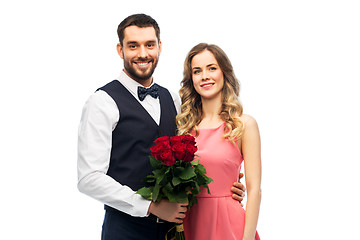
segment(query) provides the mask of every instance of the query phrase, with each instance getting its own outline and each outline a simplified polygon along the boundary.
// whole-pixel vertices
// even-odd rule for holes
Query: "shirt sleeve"
[[[78,187],[79,191],[87,195],[96,199],[105,204],[130,215],[142,217],[147,216],[149,206],[151,201],[144,199],[140,195],[135,193],[131,188],[118,182],[106,174],[108,170],[110,161],[110,155],[112,143],[112,132],[118,121],[120,113],[113,99],[105,92],[100,90],[91,95],[84,107],[79,127],[78,138]]]

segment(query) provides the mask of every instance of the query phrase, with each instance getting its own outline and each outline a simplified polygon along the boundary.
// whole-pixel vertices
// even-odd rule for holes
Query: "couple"
[[[121,22],[118,28],[119,42],[117,46],[118,53],[124,62],[124,69],[117,80],[111,82],[100,88],[89,98],[84,107],[79,128],[78,151],[78,187],[80,191],[104,203],[106,208],[102,232],[102,240],[135,239],[163,239],[167,231],[176,223],[184,223],[186,240],[231,239],[259,239],[256,230],[260,201],[260,186],[261,170],[259,133],[256,122],[252,117],[242,114],[242,107],[237,99],[239,92],[239,84],[234,75],[231,64],[223,51],[215,45],[199,44],[190,51],[186,59],[184,69],[184,77],[181,83],[180,95],[182,103],[181,107],[177,96],[166,89],[154,83],[152,76],[157,64],[161,50],[160,30],[155,20],[145,14],[136,14],[128,17]],[[164,200],[154,203],[143,198],[134,192],[144,186],[143,178],[151,172],[151,167],[149,162],[150,148],[157,137],[174,135],[179,134],[191,134],[196,137],[200,161],[206,168],[209,176],[214,180],[209,186],[211,194],[201,193],[198,198],[198,203],[187,212],[187,205]],[[240,166],[244,159],[248,199],[246,214],[239,202],[242,198],[243,185],[237,182]]]

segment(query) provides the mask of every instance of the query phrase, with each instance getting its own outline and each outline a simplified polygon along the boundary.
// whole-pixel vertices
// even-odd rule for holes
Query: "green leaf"
[[[156,178],[156,183],[160,185],[162,185],[160,183],[162,182],[165,177],[165,175],[158,175]]]
[[[162,169],[156,169],[151,172],[153,173],[155,178],[156,178],[156,176],[160,175],[162,171],[160,170]]]
[[[190,166],[184,169],[184,171],[182,171],[179,175],[180,178],[184,180],[188,180],[191,179],[191,178],[196,176],[195,171],[194,173],[194,169],[190,164]]]
[[[175,186],[179,185],[181,183],[181,179],[178,177],[174,177],[172,180],[172,184]]]
[[[208,194],[212,194],[210,192],[210,190],[207,184],[203,186],[206,188],[207,188],[208,192]]]
[[[197,166],[199,164],[199,160],[195,160],[190,163],[194,166]]]
[[[174,190],[170,183],[167,184],[167,185],[163,187],[162,191],[167,198],[170,200],[168,201],[175,202],[176,202],[176,197],[174,193]]]
[[[188,197],[189,204],[188,206],[189,210],[193,205],[197,203],[197,199],[193,194],[189,194]]]
[[[144,187],[140,189],[135,193],[141,194],[140,195],[146,199],[151,200],[152,200],[152,193],[151,189],[147,187]]]
[[[162,180],[158,179],[160,180],[159,183],[162,186],[166,185],[172,178],[172,173],[171,168],[173,167],[168,167],[164,173],[163,174],[163,178],[160,179]]]
[[[185,191],[181,191],[175,194],[176,202],[180,203],[184,203],[188,202],[188,196]]]
[[[165,192],[167,193],[164,193],[167,198],[168,198],[170,202],[177,202],[177,200],[174,193],[170,192]]]
[[[199,173],[206,174],[206,170],[204,166],[202,164],[198,164],[196,167],[196,169]]]
[[[208,177],[206,177],[206,181],[207,179],[206,184],[208,184],[214,180]]]
[[[174,174],[175,176],[179,176],[185,169],[186,168],[180,167],[176,167],[174,170]]]
[[[203,184],[207,183],[206,182],[205,176],[201,175],[203,174],[197,173],[196,176],[197,174],[196,179],[196,181],[199,185],[200,186]]]
[[[199,194],[200,192],[200,187],[198,183],[196,182],[194,182],[195,187],[193,188],[192,188],[191,192],[195,195]]]
[[[154,178],[155,176],[157,182],[159,182],[163,179],[165,170],[164,168],[160,169],[157,169],[152,171],[154,175]]]
[[[157,160],[152,156],[149,156],[151,166],[155,169],[158,169],[163,167],[164,166],[165,166],[163,163]]]
[[[157,184],[156,183],[153,189],[152,198],[154,201],[158,201],[158,197],[160,189],[160,186]]]
[[[149,175],[145,177],[144,181],[147,183],[154,183],[156,179],[155,176],[151,175]]]
[[[157,198],[157,202],[159,202],[162,198],[163,200],[164,196],[160,190],[158,197]]]
[[[164,188],[165,190],[171,192],[175,191],[174,190],[174,189],[170,182],[168,183],[164,186]]]

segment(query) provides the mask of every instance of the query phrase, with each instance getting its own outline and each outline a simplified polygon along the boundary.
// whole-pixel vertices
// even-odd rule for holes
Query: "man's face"
[[[132,78],[136,81],[145,86],[149,86],[152,81],[152,75],[157,65],[159,57],[161,50],[161,44],[158,40],[155,33],[155,29],[152,27],[148,27],[140,28],[136,26],[130,26],[125,28],[124,32],[123,47],[119,42],[117,46],[118,53],[124,61],[124,68],[126,73]]]

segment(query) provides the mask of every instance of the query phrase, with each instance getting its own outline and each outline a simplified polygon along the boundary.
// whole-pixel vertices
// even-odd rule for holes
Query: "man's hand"
[[[235,194],[232,195],[233,199],[234,199],[240,202],[241,205],[243,206],[242,202],[243,198],[245,195],[245,187],[241,182],[234,182],[233,187],[231,187],[231,191]],[[242,173],[240,173],[239,176],[239,181],[243,178],[244,174]]]
[[[185,212],[187,211],[187,207],[188,203],[180,203],[170,202],[169,200],[163,199],[159,201],[161,202],[151,202],[149,209],[149,212],[163,220],[170,222],[181,223],[184,221],[182,220],[185,216]]]

